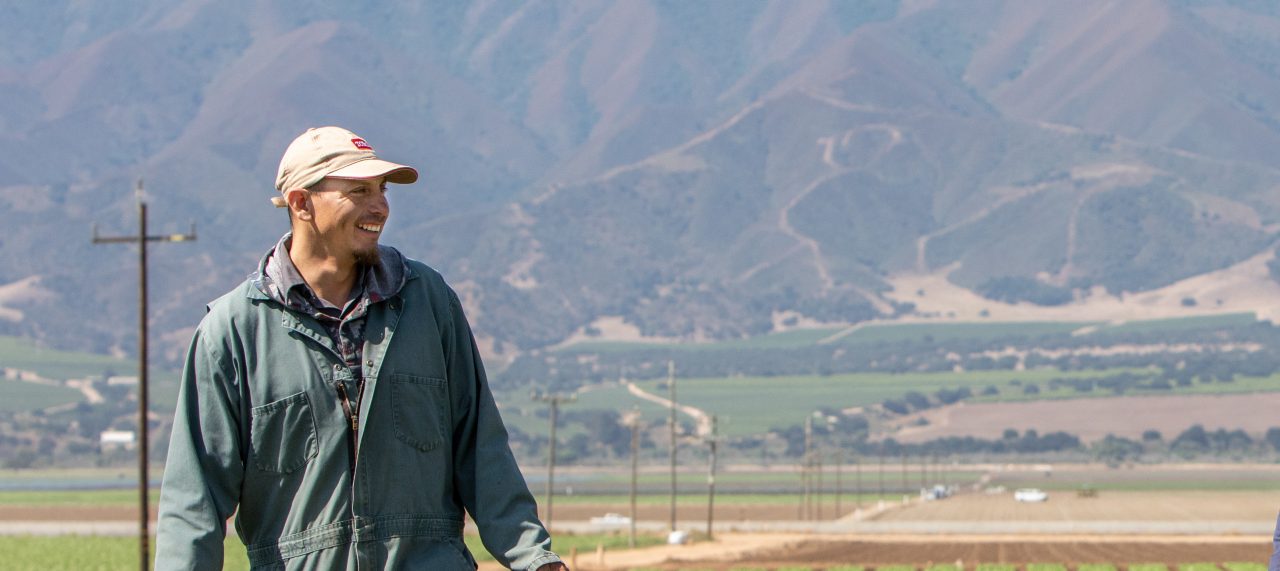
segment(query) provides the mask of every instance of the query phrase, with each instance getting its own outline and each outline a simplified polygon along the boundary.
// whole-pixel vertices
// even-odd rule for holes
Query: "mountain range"
[[[129,248],[91,245],[91,225],[106,235],[136,232],[135,181],[142,178],[154,232],[179,232],[196,223],[198,241],[152,247],[152,321],[163,359],[178,360],[205,304],[241,280],[287,228],[285,216],[268,205],[279,155],[290,139],[311,125],[341,124],[366,137],[384,158],[419,167],[421,182],[394,190],[385,241],[441,270],[458,290],[487,353],[508,355],[582,336],[608,336],[617,323],[639,335],[689,340],[739,337],[805,324],[921,316],[916,305],[890,293],[904,277],[935,276],[999,302],[1058,307],[1154,290],[1272,255],[1280,218],[1280,6],[1259,0],[1005,1],[534,1],[336,3],[258,0],[82,3],[65,0],[0,7],[0,309],[0,333],[34,338],[54,346],[128,355],[135,350],[136,280]]]

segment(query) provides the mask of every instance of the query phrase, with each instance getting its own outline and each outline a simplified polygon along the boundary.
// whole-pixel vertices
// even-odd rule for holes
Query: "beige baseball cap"
[[[372,147],[362,138],[348,130],[339,127],[328,126],[316,128],[311,128],[293,140],[286,150],[281,160],[276,181],[276,189],[282,193],[294,189],[305,189],[319,182],[326,177],[349,179],[365,179],[385,176],[390,183],[409,184],[417,181],[418,173],[414,168],[382,160],[377,157]],[[273,204],[278,207],[288,207],[283,195],[271,198]]]

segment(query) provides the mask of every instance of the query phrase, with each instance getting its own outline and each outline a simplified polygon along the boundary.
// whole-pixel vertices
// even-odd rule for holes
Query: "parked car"
[[[631,523],[631,518],[617,513],[610,512],[603,516],[591,517],[588,522],[595,525],[627,525]]]
[[[1021,502],[1045,502],[1048,498],[1048,494],[1040,489],[1032,488],[1017,489],[1014,494],[1014,500]]]

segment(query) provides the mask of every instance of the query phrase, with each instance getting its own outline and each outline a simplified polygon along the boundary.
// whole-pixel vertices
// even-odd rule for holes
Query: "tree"
[[[908,405],[904,402],[892,399],[886,399],[882,404],[883,408],[888,411],[896,414],[903,415],[908,414],[910,411]]]
[[[1170,449],[1184,456],[1191,456],[1209,451],[1211,446],[1207,432],[1202,425],[1196,424],[1179,434],[1171,443]]]
[[[1132,440],[1110,434],[1091,446],[1091,451],[1095,458],[1111,466],[1122,464],[1128,460],[1138,458],[1141,454],[1143,449],[1141,444]]]
[[[1265,439],[1275,450],[1280,451],[1280,427],[1270,427],[1265,434]]]
[[[915,391],[909,391],[904,395],[904,399],[909,407],[914,410],[924,410],[930,408],[931,404],[927,396]]]

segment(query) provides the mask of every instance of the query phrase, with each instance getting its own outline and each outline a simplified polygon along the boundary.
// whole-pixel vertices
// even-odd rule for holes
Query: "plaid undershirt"
[[[357,384],[363,383],[363,343],[369,306],[396,294],[404,283],[405,269],[403,258],[392,248],[379,245],[381,261],[377,266],[361,265],[357,272],[356,280],[343,307],[338,307],[318,297],[295,267],[288,254],[292,236],[290,232],[282,238],[264,262],[259,288],[292,311],[311,316],[325,329]]]

